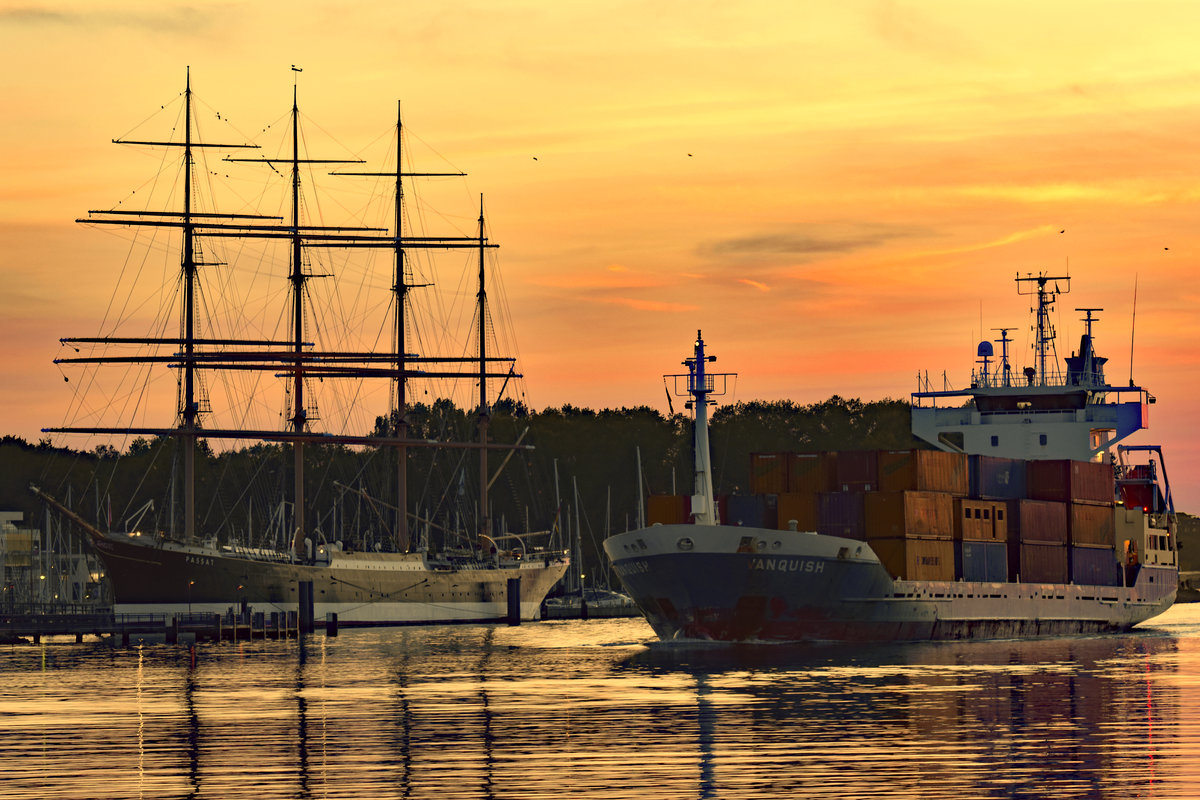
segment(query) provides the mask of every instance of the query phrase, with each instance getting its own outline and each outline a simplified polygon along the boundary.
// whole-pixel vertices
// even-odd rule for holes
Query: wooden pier
[[[122,644],[127,645],[133,640],[152,638],[175,644],[181,639],[199,641],[246,641],[258,639],[275,639],[296,638],[303,632],[298,611],[268,612],[247,611],[243,612],[177,614],[173,615],[96,613],[46,614],[0,614],[0,638],[13,642],[29,639],[38,644],[43,636],[74,636],[77,642],[82,642],[85,636],[120,638]],[[336,635],[336,619],[331,635]]]

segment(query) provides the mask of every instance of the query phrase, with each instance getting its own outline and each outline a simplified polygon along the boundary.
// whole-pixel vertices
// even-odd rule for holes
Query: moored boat
[[[685,518],[667,516],[638,529],[610,537],[603,545],[614,569],[660,638],[735,641],[880,641],[1045,636],[1125,630],[1166,610],[1176,599],[1178,575],[1175,517],[1161,447],[1119,444],[1144,426],[1152,396],[1138,386],[1115,387],[1107,383],[1092,341],[1093,309],[1087,309],[1087,331],[1063,374],[1055,368],[1048,314],[1064,277],[1018,277],[1018,286],[1035,286],[1038,299],[1038,363],[1014,382],[1008,362],[1006,334],[994,369],[991,342],[979,345],[980,367],[967,390],[918,392],[913,395],[912,431],[938,450],[771,455],[770,470],[800,460],[807,492],[759,496],[760,507],[774,510],[734,519],[732,497],[722,507],[713,491],[707,440],[707,409],[726,377],[706,370],[710,360],[699,332],[686,375],[673,376],[695,411],[695,493],[678,507],[690,507]]]
[[[394,168],[384,172],[350,172],[341,166],[359,159],[323,159],[302,152],[295,88],[290,116],[290,152],[285,155],[223,160],[254,164],[286,182],[290,219],[258,213],[212,211],[198,200],[198,154],[213,150],[235,152],[258,145],[207,143],[199,140],[189,73],[177,141],[115,141],[181,152],[181,184],[172,199],[183,207],[137,211],[122,208],[88,213],[85,224],[174,230],[179,247],[178,284],[162,292],[174,308],[161,318],[180,321],[177,335],[102,336],[61,340],[66,346],[96,348],[90,354],[56,359],[58,365],[139,364],[151,371],[166,367],[177,375],[176,420],[164,427],[78,425],[44,429],[49,433],[151,438],[151,442],[174,441],[182,475],[171,487],[165,525],[143,524],[139,513],[127,529],[112,529],[111,512],[89,519],[42,487],[33,490],[88,537],[103,562],[117,613],[223,612],[231,608],[289,611],[310,600],[317,621],[335,612],[341,624],[398,624],[536,619],[543,599],[568,568],[569,557],[532,533],[514,534],[492,516],[488,489],[506,463],[489,465],[489,451],[512,451],[521,445],[496,441],[488,433],[493,406],[518,375],[513,358],[495,356],[488,346],[494,322],[488,300],[484,255],[496,246],[487,239],[481,203],[477,236],[428,236],[405,230],[404,191],[411,179],[463,174],[406,171],[403,167],[401,125],[397,118]],[[274,504],[273,541],[245,508],[246,529],[205,530],[197,495],[197,452],[208,440],[275,443],[290,462],[290,497]],[[285,319],[286,333],[269,335],[206,333],[246,312],[233,297],[234,310],[215,311],[207,305],[235,284],[222,276],[206,295],[200,277],[207,268],[230,266],[212,255],[217,241],[281,241],[288,247],[287,305],[265,309],[264,329]],[[411,352],[425,343],[413,330],[412,291],[430,285],[415,281],[410,261],[417,252],[457,249],[478,254],[475,323],[449,356]],[[390,347],[348,347],[367,318],[330,315],[345,331],[311,321],[332,309],[311,307],[309,282],[330,276],[313,272],[313,252],[335,248],[350,252],[382,251],[393,255],[391,275],[361,278],[362,286],[385,285],[390,319],[375,321]],[[306,495],[307,452],[386,453],[388,496],[371,496],[358,485],[340,487],[370,509],[371,535],[348,529],[334,509],[322,521]],[[303,217],[315,202],[301,196],[302,173],[317,164],[339,168],[338,175],[381,178],[392,191],[392,227],[311,224]],[[474,441],[435,440],[409,436],[410,383],[433,379],[477,386]],[[282,427],[212,425],[208,376],[224,373],[278,379],[285,399]],[[321,429],[315,395],[321,383],[387,381],[391,391],[372,432]],[[424,447],[476,455],[478,476],[458,467],[451,485],[434,487],[434,508],[415,514],[408,497],[410,454]],[[474,506],[467,512],[438,510],[438,496]],[[231,417],[248,416],[238,405],[258,402],[228,397]],[[248,272],[263,269],[261,255]],[[420,475],[428,487],[434,476]]]

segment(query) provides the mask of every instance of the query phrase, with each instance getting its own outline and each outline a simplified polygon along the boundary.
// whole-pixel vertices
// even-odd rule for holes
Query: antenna
[[[1133,306],[1131,322],[1131,339],[1129,385],[1134,386],[1133,373],[1134,339],[1136,326],[1136,311],[1137,293],[1138,275],[1135,271],[1135,280],[1133,298]]]

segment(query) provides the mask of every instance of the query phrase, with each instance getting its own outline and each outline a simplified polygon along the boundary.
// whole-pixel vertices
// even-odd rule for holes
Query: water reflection
[[[1200,775],[1200,726],[1189,715],[1200,688],[1200,614],[1136,635],[1029,642],[951,643],[862,648],[649,646],[649,631],[639,621],[619,620],[497,627],[345,631],[336,639],[120,649],[104,644],[59,643],[0,651],[0,797],[225,797],[582,798],[903,797],[1191,797]]]

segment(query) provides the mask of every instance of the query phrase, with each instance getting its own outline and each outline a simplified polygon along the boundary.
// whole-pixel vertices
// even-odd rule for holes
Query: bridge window
[[[1041,446],[1046,446],[1048,438],[1046,434],[1039,434],[1039,442]]]
[[[999,437],[996,435],[992,435],[990,438],[992,448],[993,447],[997,447],[999,443]]]

